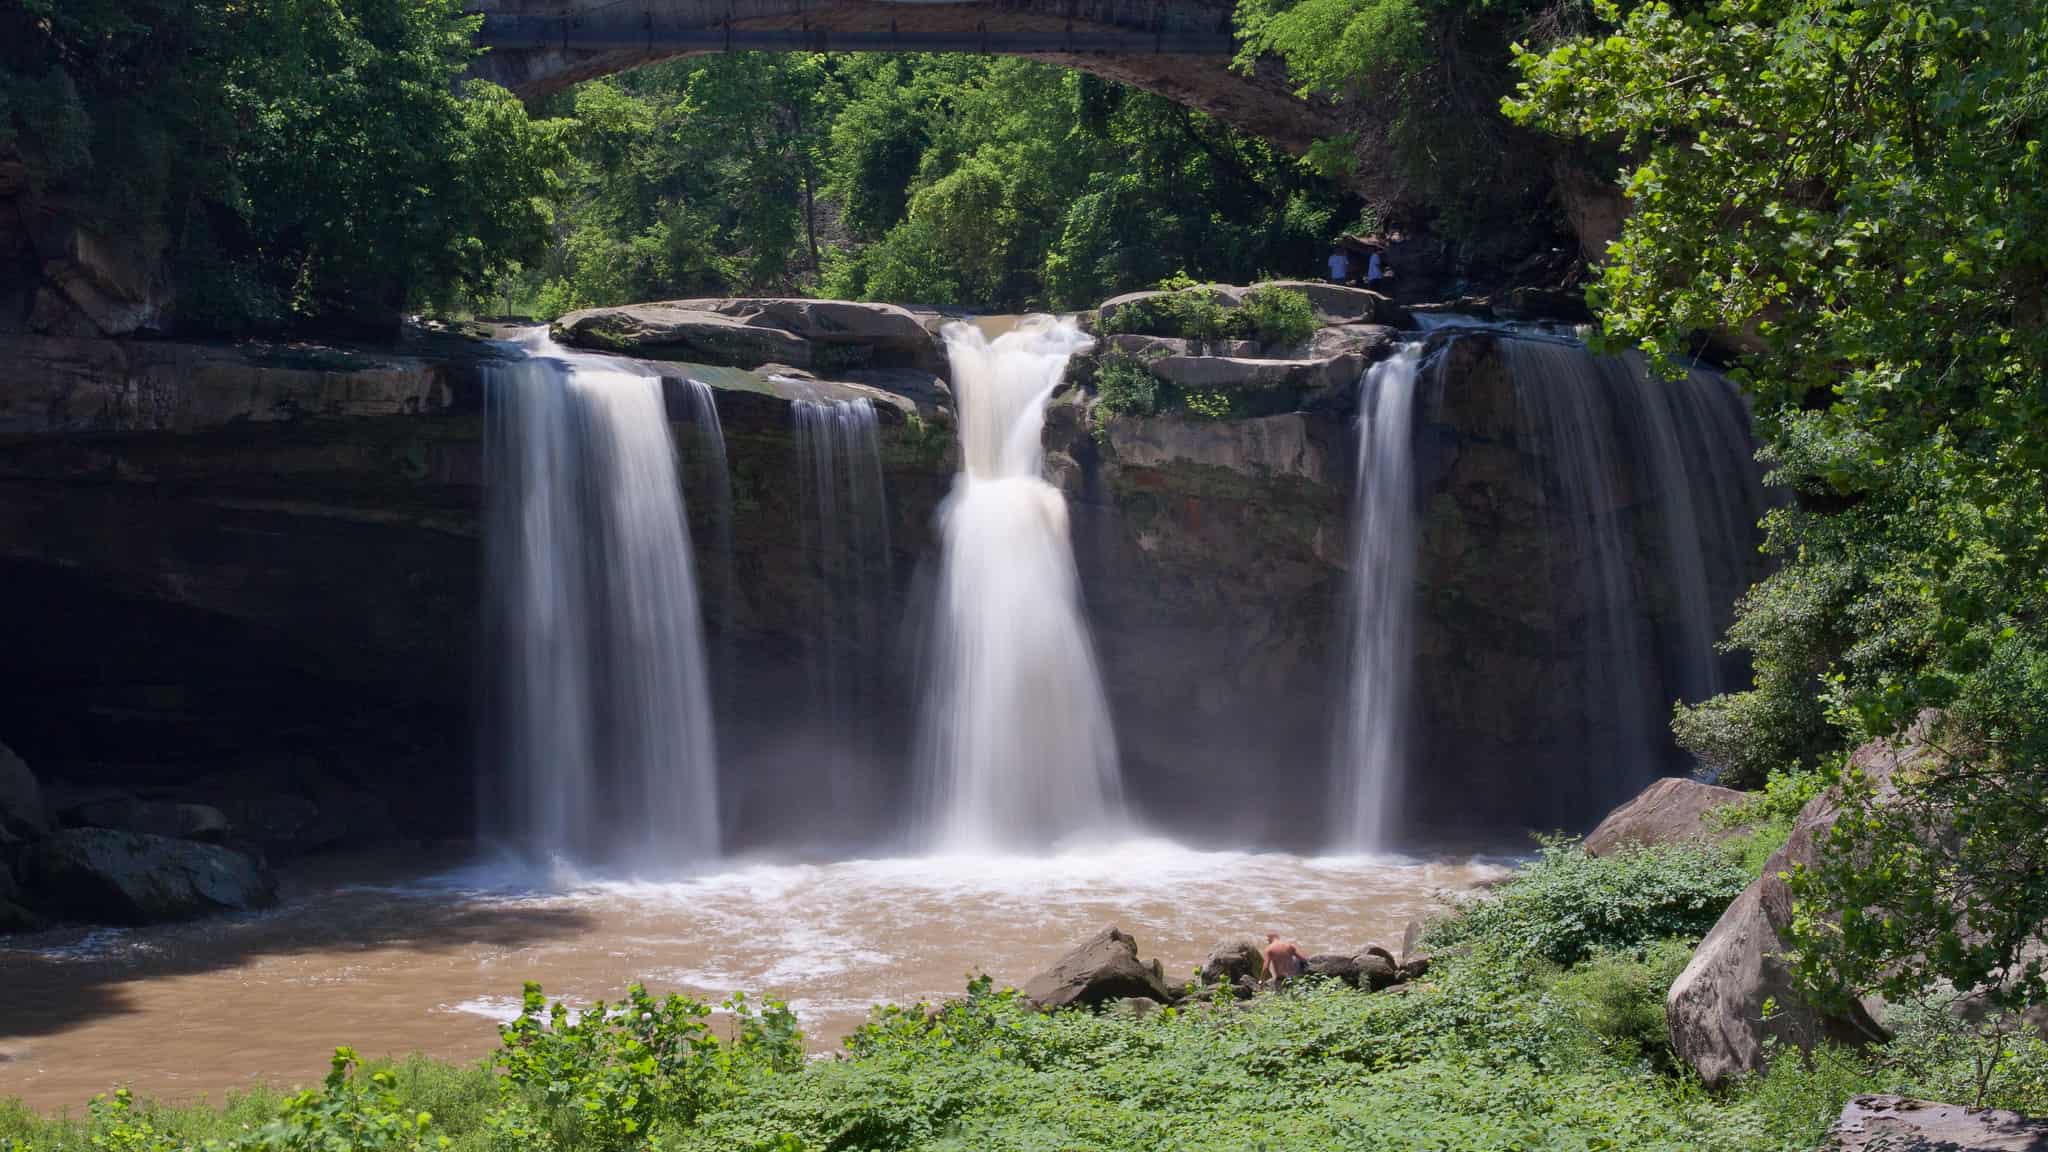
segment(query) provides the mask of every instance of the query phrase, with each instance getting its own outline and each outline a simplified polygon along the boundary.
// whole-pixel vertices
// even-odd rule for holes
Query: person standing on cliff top
[[[1299,975],[1306,970],[1306,959],[1293,941],[1282,939],[1277,932],[1269,932],[1265,935],[1268,942],[1262,953],[1267,974],[1276,990],[1283,985],[1286,980]]]

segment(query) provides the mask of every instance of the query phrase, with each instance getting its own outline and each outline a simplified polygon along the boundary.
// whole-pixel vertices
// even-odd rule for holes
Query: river
[[[75,1110],[120,1082],[156,1099],[212,1098],[262,1082],[281,1087],[315,1081],[340,1043],[371,1057],[419,1052],[450,1060],[476,1060],[496,1045],[495,1024],[516,1014],[522,982],[532,980],[574,1005],[617,996],[630,981],[715,1001],[736,991],[785,997],[801,1019],[813,1051],[829,1051],[878,1004],[956,995],[976,970],[1017,986],[1105,923],[1123,926],[1178,984],[1226,935],[1277,928],[1296,937],[1307,951],[1355,951],[1372,942],[1397,948],[1407,922],[1502,873],[1487,863],[1196,851],[1155,840],[1062,855],[894,858],[811,864],[729,862],[690,879],[661,883],[556,877],[542,886],[508,868],[444,859],[378,857],[329,860],[288,873],[285,903],[266,914],[146,929],[72,928],[0,940],[0,1098],[17,1096],[41,1111]]]

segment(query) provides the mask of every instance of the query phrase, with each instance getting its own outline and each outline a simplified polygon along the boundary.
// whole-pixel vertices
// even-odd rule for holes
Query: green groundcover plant
[[[1824,1049],[1715,1096],[1687,1077],[1662,1039],[1662,996],[1710,915],[1692,904],[1726,897],[1730,865],[1702,849],[1646,851],[1595,862],[1556,842],[1499,889],[1435,925],[1429,938],[1438,960],[1425,981],[1375,995],[1315,981],[1246,1004],[1202,998],[1152,1013],[1035,1013],[983,976],[945,1004],[880,1008],[835,1056],[805,1059],[794,1016],[780,1002],[708,1004],[631,989],[623,1001],[574,1011],[528,986],[520,1018],[502,1027],[499,1051],[467,1067],[418,1058],[367,1067],[343,1048],[323,1085],[284,1096],[261,1090],[213,1103],[167,1108],[115,1092],[78,1115],[50,1118],[0,1103],[0,1147],[12,1152],[358,1149],[644,1149],[763,1152],[843,1150],[1363,1150],[1510,1152],[1532,1149],[1733,1152],[1812,1149],[1851,1092],[1888,1088],[1943,1094],[1975,1081],[1970,1046],[1940,1005],[1904,1010],[1899,1040],[1860,1055]],[[2009,1050],[1989,1098],[2014,1108],[2048,1106],[2048,1047],[2030,1037]]]

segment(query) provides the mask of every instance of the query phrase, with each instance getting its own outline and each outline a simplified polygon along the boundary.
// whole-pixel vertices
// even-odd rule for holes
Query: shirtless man
[[[1267,946],[1262,950],[1266,971],[1276,990],[1288,979],[1301,974],[1306,968],[1306,958],[1292,940],[1282,940],[1277,932],[1267,932]]]

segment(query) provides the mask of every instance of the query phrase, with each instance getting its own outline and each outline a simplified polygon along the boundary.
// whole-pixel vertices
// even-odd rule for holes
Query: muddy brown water
[[[878,1004],[956,995],[974,971],[1017,986],[1103,924],[1120,924],[1179,981],[1224,936],[1273,928],[1293,934],[1308,951],[1354,951],[1377,941],[1397,946],[1406,922],[1501,873],[1486,863],[1401,861],[1199,851],[1147,842],[1061,856],[885,859],[823,864],[734,864],[720,872],[664,883],[554,877],[546,886],[492,867],[423,860],[342,860],[290,876],[285,904],[264,915],[145,930],[69,929],[0,940],[0,1098],[19,1097],[38,1110],[78,1112],[92,1095],[124,1083],[156,1099],[214,1098],[261,1082],[281,1087],[316,1081],[339,1043],[370,1056],[416,1053],[472,1061],[496,1045],[496,1024],[516,1014],[522,982],[532,979],[573,1005],[617,997],[631,981],[716,1001],[736,991],[786,998],[815,1050],[830,1050]]]

